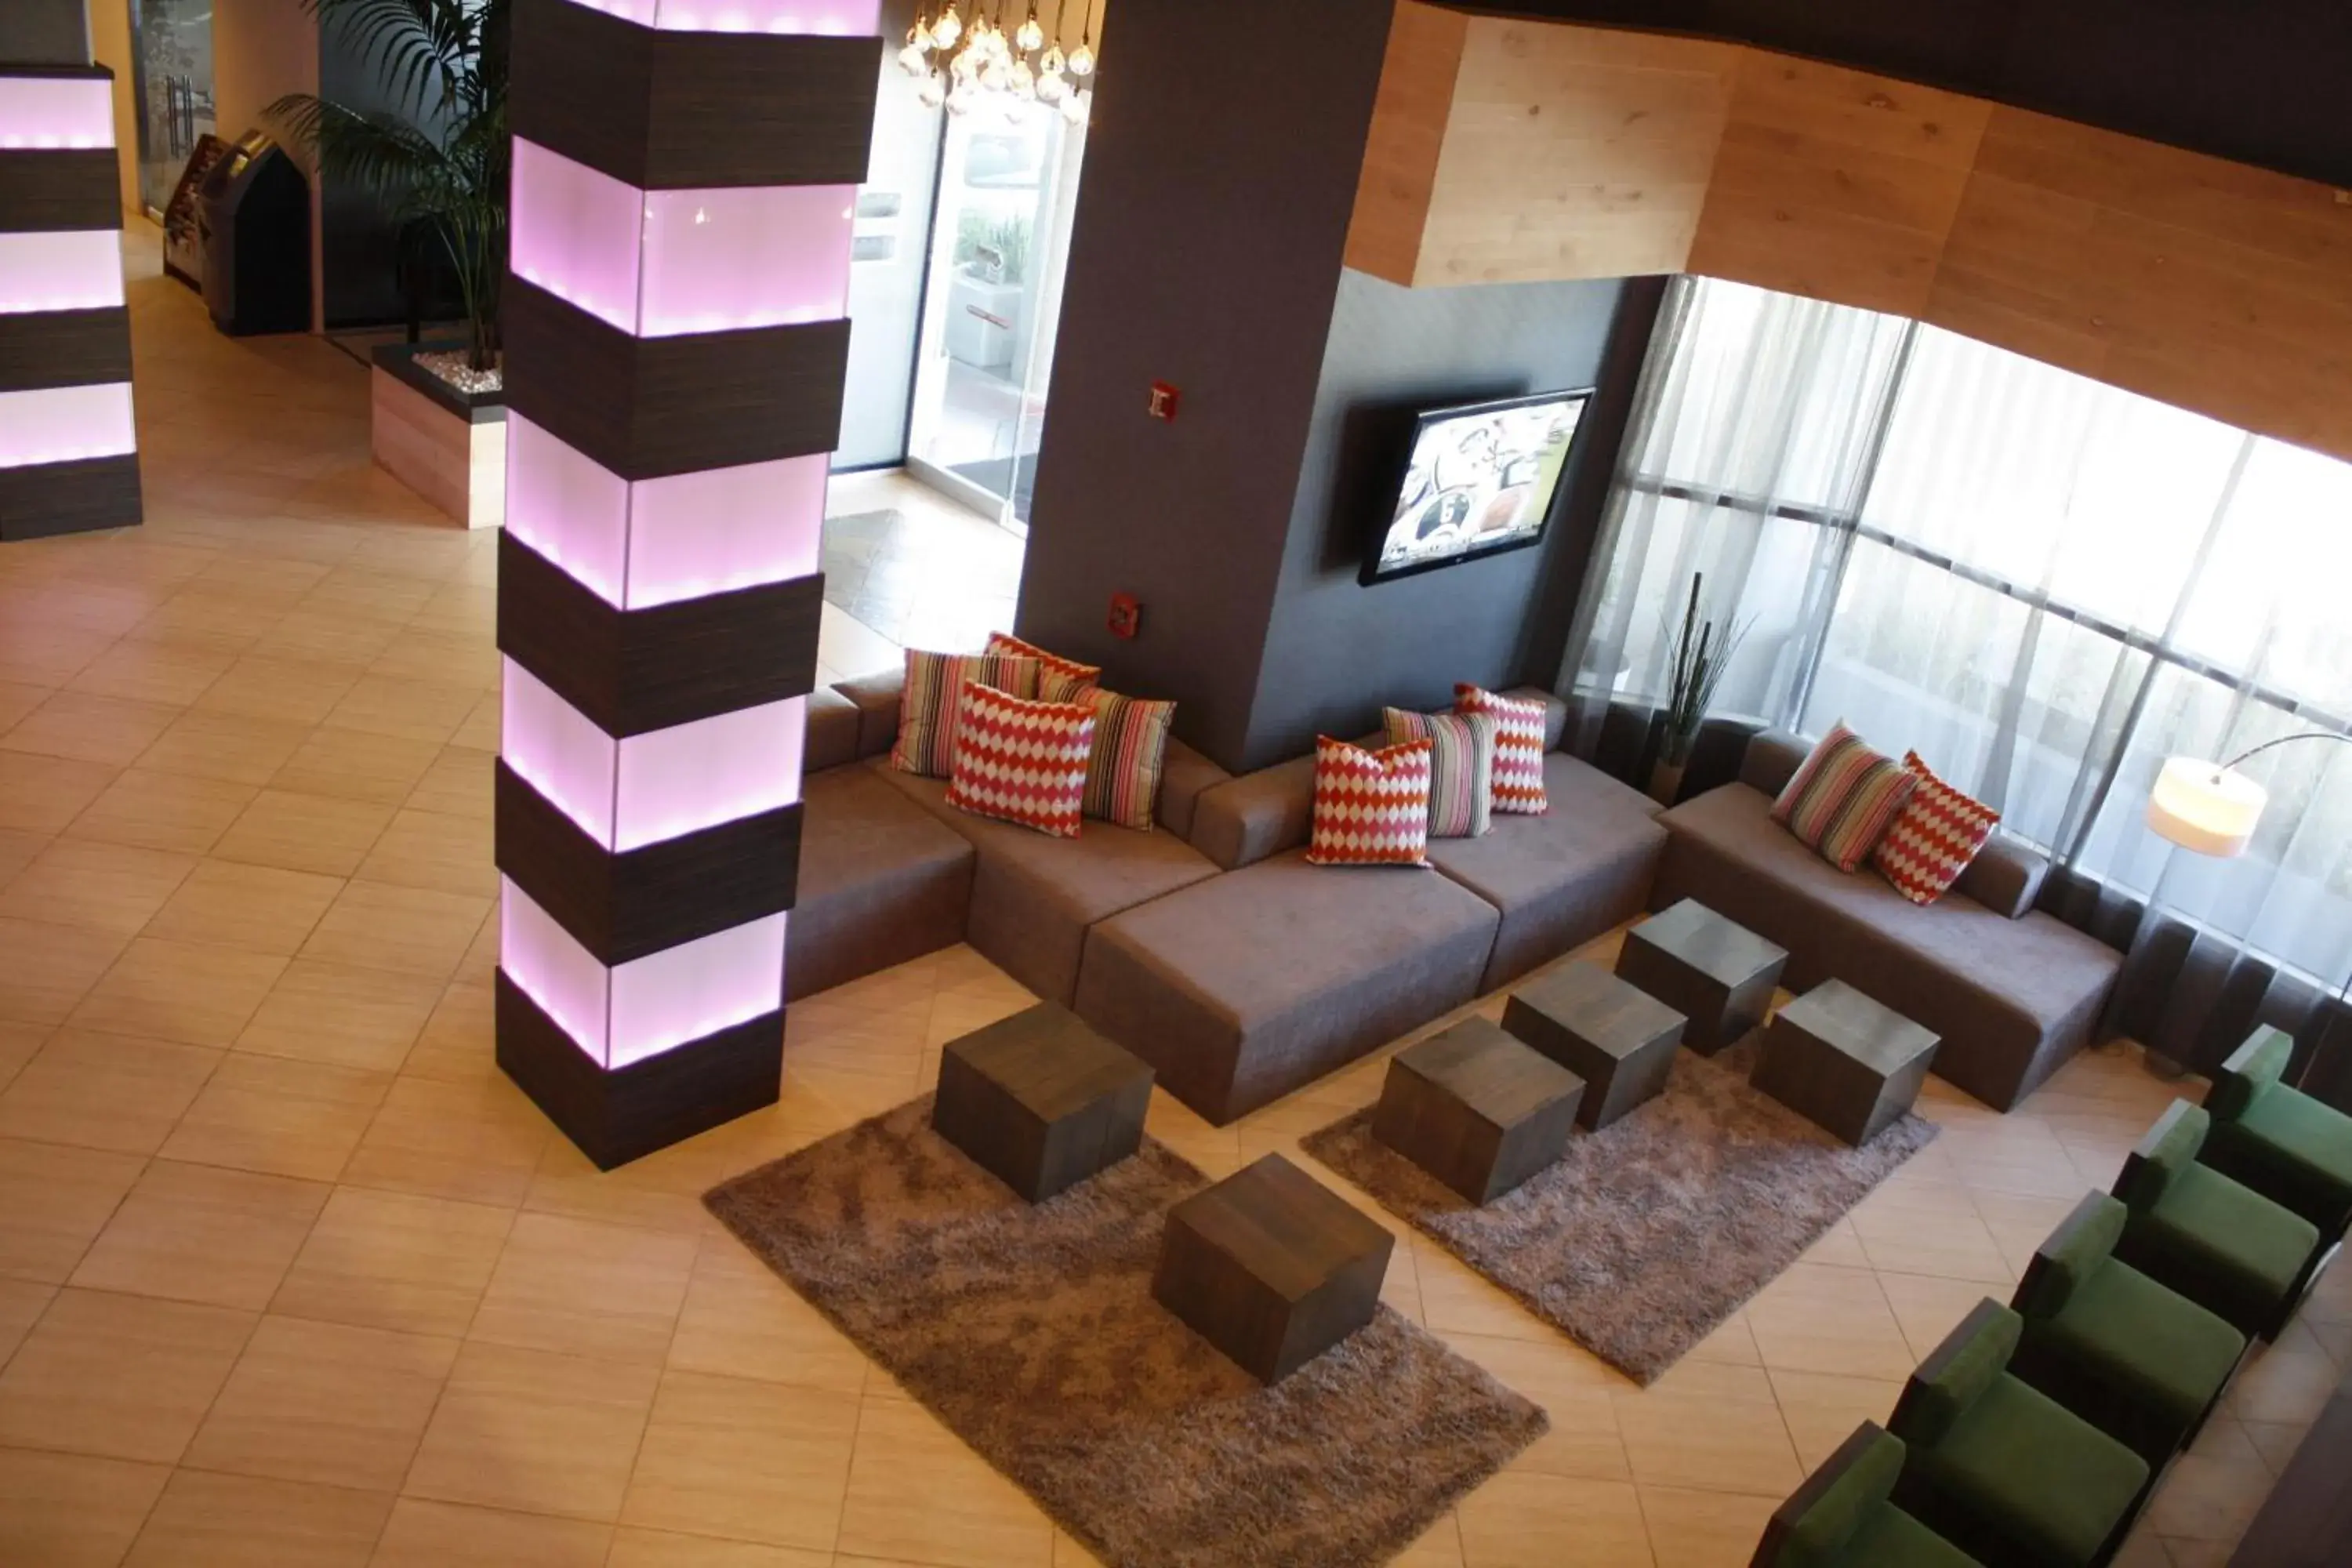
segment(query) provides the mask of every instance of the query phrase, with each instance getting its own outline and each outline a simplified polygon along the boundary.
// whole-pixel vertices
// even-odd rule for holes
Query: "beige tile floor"
[[[134,532],[0,548],[0,1563],[646,1568],[1055,1568],[1085,1555],[701,1214],[702,1189],[924,1089],[942,1042],[1024,1004],[1021,990],[968,949],[943,952],[796,1006],[778,1106],[609,1175],[598,1175],[491,1067],[488,768],[496,737],[490,542],[450,530],[365,461],[365,391],[356,366],[314,341],[228,342],[205,329],[190,296],[148,275],[132,290],[151,523]],[[1433,1248],[1408,1237],[1390,1273],[1388,1300],[1550,1410],[1554,1430],[1406,1554],[1414,1566],[1742,1563],[1774,1502],[1860,1418],[1885,1415],[1908,1368],[1981,1293],[2002,1294],[2047,1226],[2115,1164],[2170,1094],[2123,1047],[2080,1058],[2018,1113],[2000,1118],[1936,1086],[1926,1105],[1945,1135],[1654,1388],[1636,1390]],[[2252,1366],[2131,1548],[2135,1567],[2218,1563],[2352,1353],[2352,1274],[2338,1272],[2293,1331]],[[1222,1131],[1161,1100],[1152,1131],[1213,1173],[1227,1172],[1373,1096],[1377,1059]],[[829,624],[828,662],[866,654]]]

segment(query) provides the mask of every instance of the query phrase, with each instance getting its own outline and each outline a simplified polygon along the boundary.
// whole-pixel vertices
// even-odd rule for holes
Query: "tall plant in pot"
[[[349,182],[383,198],[395,222],[425,224],[446,253],[462,298],[467,327],[466,368],[485,374],[498,367],[499,285],[506,272],[510,153],[507,114],[510,0],[305,0],[305,7],[359,49],[393,108],[363,111],[306,93],[282,97],[266,110],[292,142],[313,154],[325,179]]]
[[[1691,752],[1726,670],[1749,628],[1702,617],[1703,574],[1694,574],[1685,614],[1674,642],[1669,686],[1657,758],[1653,767],[1647,793],[1664,805],[1672,805],[1678,796]]]

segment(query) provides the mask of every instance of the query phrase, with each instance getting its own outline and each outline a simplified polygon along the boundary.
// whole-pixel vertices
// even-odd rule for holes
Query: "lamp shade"
[[[2197,852],[2221,858],[2234,858],[2244,852],[2267,803],[2267,791],[2245,774],[2198,759],[2174,756],[2164,763],[2151,795],[2146,817],[2149,827],[2167,840]]]

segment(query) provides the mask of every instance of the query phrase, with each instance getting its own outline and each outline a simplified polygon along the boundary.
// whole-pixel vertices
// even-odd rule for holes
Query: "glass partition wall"
[[[988,105],[946,121],[908,429],[908,470],[1024,533],[1042,430],[1085,130],[1034,103],[1014,116]]]
[[[2002,812],[2005,826],[2086,877],[2162,904],[2335,990],[2352,968],[2352,746],[2313,745],[2271,752],[2257,771],[2273,797],[2251,851],[2229,862],[2177,852],[2143,826],[2147,791],[2169,754],[2219,759],[2271,738],[2314,729],[2352,735],[2352,618],[2343,614],[2341,584],[2352,579],[2352,466],[1919,323],[1710,280],[1677,283],[1655,343],[1562,685],[1656,700],[1666,688],[1672,620],[1701,573],[1708,613],[1749,627],[1717,706],[1815,735],[1841,719],[1894,755],[1914,748],[1937,772]]]
[[[160,220],[199,137],[215,132],[212,40],[213,0],[131,0],[138,142],[139,198],[150,216]]]

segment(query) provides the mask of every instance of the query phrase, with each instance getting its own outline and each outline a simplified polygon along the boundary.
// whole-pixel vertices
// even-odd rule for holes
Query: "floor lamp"
[[[2237,770],[2240,764],[2263,752],[2295,742],[2316,741],[2352,743],[2352,736],[2328,731],[2311,731],[2281,737],[2258,744],[2218,764],[2198,759],[2176,756],[2164,763],[2146,808],[2148,828],[2174,845],[2217,858],[2233,858],[2244,854],[2267,805],[2268,794],[2262,784]],[[2157,1052],[2148,1052],[2160,1074],[2168,1067],[2187,1070]]]

